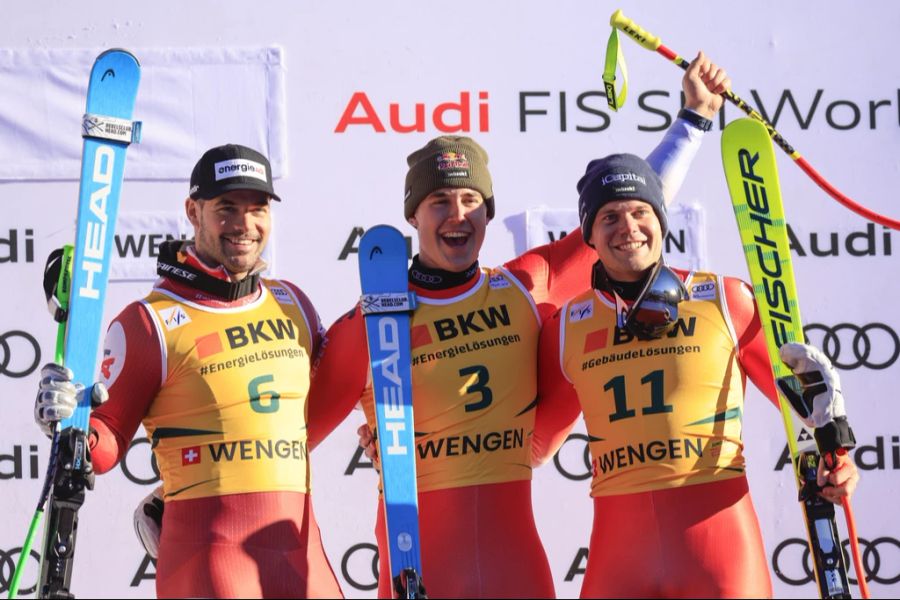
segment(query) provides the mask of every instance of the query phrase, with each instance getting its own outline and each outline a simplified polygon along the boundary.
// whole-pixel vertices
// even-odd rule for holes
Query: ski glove
[[[796,343],[786,343],[779,348],[780,359],[792,370],[794,377],[778,378],[777,383],[778,387],[791,404],[803,423],[812,428],[819,428],[840,418],[847,418],[838,374],[825,354],[817,348],[809,345]],[[797,394],[794,378],[798,381],[802,394]]]
[[[36,399],[34,413],[36,422],[44,433],[50,436],[56,422],[71,417],[75,409],[85,392],[83,384],[72,382],[74,375],[70,369],[53,363],[48,363],[42,368],[39,389]],[[91,386],[91,408],[96,408],[108,399],[108,393],[104,384],[99,382]]]
[[[368,458],[374,462],[377,458],[377,441],[376,436],[369,427],[368,424],[365,423],[358,427],[357,432],[359,439],[359,447],[363,449],[366,456]]]
[[[139,540],[149,556],[155,560],[158,556],[159,543],[161,532],[164,503],[162,495],[162,486],[158,486],[138,504],[134,512],[134,527]]]

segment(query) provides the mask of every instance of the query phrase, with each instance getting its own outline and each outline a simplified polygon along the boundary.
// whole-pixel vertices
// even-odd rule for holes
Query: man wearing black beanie
[[[206,150],[194,166],[184,210],[194,229],[194,240],[172,240],[161,245],[157,267],[160,278],[146,298],[129,304],[109,325],[100,380],[92,390],[109,389],[108,400],[91,414],[89,445],[94,471],[104,474],[122,460],[138,427],[145,427],[163,485],[146,497],[135,512],[135,529],[156,568],[156,593],[163,598],[341,597],[341,590],[327,558],[313,510],[306,446],[306,402],[312,361],[324,333],[317,313],[308,297],[291,282],[262,277],[267,266],[262,256],[272,228],[272,205],[281,198],[274,191],[270,162],[262,153],[242,145],[228,144]],[[70,369],[51,363],[44,367],[34,414],[42,430],[72,413],[78,393]],[[249,332],[255,322],[259,332]]]

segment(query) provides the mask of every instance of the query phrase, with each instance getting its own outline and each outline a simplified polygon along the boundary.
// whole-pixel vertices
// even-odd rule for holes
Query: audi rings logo
[[[884,323],[876,322],[861,326],[849,323],[842,323],[832,326],[815,323],[806,325],[804,329],[808,342],[821,348],[837,368],[848,370],[864,367],[876,370],[886,369],[895,363],[900,355],[900,336],[890,327]],[[821,338],[815,332],[821,332]]]
[[[580,433],[574,433],[569,435],[564,443],[553,459],[554,465],[562,476],[572,481],[582,481],[592,478],[591,458],[587,435]],[[581,443],[571,443],[576,439]]]
[[[139,485],[154,485],[161,481],[160,474],[155,455],[151,452],[152,444],[147,437],[133,439],[123,459],[119,464],[124,476],[130,481]],[[136,453],[138,458],[133,458]]]
[[[34,372],[40,363],[41,357],[40,347],[36,339],[30,334],[21,330],[13,330],[0,335],[0,375],[5,375],[12,378],[23,378]]]
[[[881,537],[871,540],[857,538],[862,554],[861,560],[866,573],[866,580],[886,585],[891,585],[900,582],[900,540],[892,537]],[[772,565],[776,576],[784,583],[794,586],[804,585],[815,580],[812,567],[808,542],[800,538],[789,538],[780,543],[773,552]],[[844,541],[842,547],[846,566],[852,564],[849,558],[848,541]],[[854,585],[858,584],[856,579],[848,577],[849,582]]]
[[[371,543],[359,543],[350,547],[344,554],[341,561],[341,572],[344,579],[351,587],[363,591],[377,590],[379,574],[379,553],[376,545]]]
[[[423,283],[430,284],[438,284],[442,282],[443,278],[440,276],[433,274],[426,273],[416,270],[411,270],[411,277]]]
[[[0,593],[5,594],[9,589],[17,563],[20,557],[22,551],[22,547],[16,547],[9,550],[0,550]],[[19,596],[26,596],[34,594],[37,588],[37,583],[40,566],[40,556],[35,550],[31,550],[29,556],[35,560],[26,562],[23,567],[24,569],[23,575],[19,582]],[[30,583],[30,587],[26,586]]]

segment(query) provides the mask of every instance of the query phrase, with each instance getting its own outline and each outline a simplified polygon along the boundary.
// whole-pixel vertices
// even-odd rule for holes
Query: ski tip
[[[372,227],[366,230],[361,239],[359,248],[360,256],[364,256],[370,260],[376,255],[381,253],[388,248],[405,248],[406,243],[402,233],[393,226],[381,224]]]
[[[370,231],[373,234],[387,235],[391,235],[398,236],[402,237],[402,233],[397,229],[391,225],[383,224],[373,226],[366,231],[367,235]]]
[[[137,66],[141,66],[139,61],[135,54],[128,50],[123,48],[110,48],[100,53],[95,60],[95,62],[106,56],[114,54],[122,54],[126,55],[131,58],[135,62]]]
[[[766,138],[770,138],[768,131],[764,124],[757,120],[747,117],[743,117],[729,122],[723,130],[723,139],[727,131],[728,137],[736,137],[742,135],[752,135],[763,136]],[[725,142],[724,140],[721,142],[724,147]]]

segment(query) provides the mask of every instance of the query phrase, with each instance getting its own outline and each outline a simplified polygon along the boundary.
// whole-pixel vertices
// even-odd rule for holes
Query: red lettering
[[[433,121],[436,128],[440,131],[447,133],[452,133],[461,131],[466,132],[470,131],[470,117],[469,96],[469,92],[460,92],[460,103],[449,102],[440,104],[434,109]],[[449,111],[459,111],[459,125],[452,125],[447,123],[444,118],[444,114]]]
[[[484,132],[489,132],[489,117],[487,99],[488,101],[488,93],[482,90],[479,94],[479,100],[484,102],[479,103],[479,131]]]
[[[445,102],[436,105],[431,115],[432,123],[437,130],[443,133],[469,132],[473,130],[471,121],[472,117],[471,93],[467,91],[459,92],[459,101]],[[376,133],[385,133],[386,129],[376,109],[365,92],[358,91],[353,93],[334,130],[335,133],[343,133],[352,125],[362,125],[371,127]],[[393,102],[388,105],[389,109],[389,126],[391,130],[400,133],[426,132],[426,104],[419,102],[413,104],[413,122],[401,122],[401,102]],[[487,91],[478,91],[477,116],[477,131],[486,132],[490,131],[489,110],[489,96]]]
[[[390,103],[390,125],[393,130],[402,133],[416,132],[425,132],[425,105],[421,103],[415,103],[415,123],[409,126],[401,124],[399,118],[400,106],[396,103]]]
[[[368,98],[365,92],[355,92],[351,98],[335,129],[335,133],[343,133],[349,125],[371,125],[376,132],[382,133],[386,131],[375,110]],[[366,115],[358,117],[354,116],[358,107],[362,107],[363,111]]]

